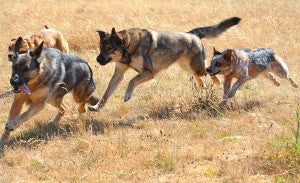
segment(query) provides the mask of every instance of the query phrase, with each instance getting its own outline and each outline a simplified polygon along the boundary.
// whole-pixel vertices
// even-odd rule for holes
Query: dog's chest
[[[143,70],[144,66],[144,61],[142,57],[143,56],[138,56],[140,57],[134,57],[132,58],[130,63],[129,66],[138,72],[141,72]]]
[[[46,102],[44,101],[48,98],[49,94],[49,88],[47,87],[42,87],[44,88],[40,88],[34,91],[29,95],[28,96],[28,97],[32,103],[39,103]]]

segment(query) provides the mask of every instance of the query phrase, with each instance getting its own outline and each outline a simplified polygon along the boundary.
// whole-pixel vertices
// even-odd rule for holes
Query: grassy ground
[[[213,106],[221,100],[222,87],[213,87],[208,95],[203,91],[199,91],[186,73],[174,65],[151,81],[139,86],[128,103],[122,101],[128,81],[137,73],[131,71],[126,74],[125,79],[103,109],[97,113],[88,113],[80,116],[70,96],[65,99],[68,109],[58,128],[48,124],[54,117],[57,110],[49,106],[38,115],[24,124],[12,134],[12,141],[6,148],[0,158],[0,182],[159,182],[300,182],[300,152],[295,147],[295,138],[293,131],[296,127],[296,112],[300,105],[300,92],[281,79],[280,87],[261,77],[246,84],[237,93],[235,99],[230,102],[230,108],[225,112]],[[229,1],[215,1],[177,0],[167,1],[149,0],[74,1],[35,0],[31,1],[2,1],[0,16],[0,48],[1,52],[0,93],[10,88],[9,80],[11,72],[11,65],[7,60],[7,47],[10,39],[31,34],[42,29],[44,25],[60,30],[68,41],[72,52],[87,60],[93,69],[98,89],[97,93],[102,96],[113,72],[114,63],[103,67],[94,62],[98,52],[98,36],[95,30],[100,29],[108,31],[113,27],[119,30],[134,27],[139,27],[170,31],[187,31],[199,26],[214,24],[223,19],[232,16],[240,16],[243,20],[239,25],[217,38],[203,41],[207,54],[207,61],[211,58],[213,45],[219,50],[236,47],[271,47],[284,58],[290,69],[291,75],[300,85],[299,35],[300,4],[298,0],[275,1],[271,0]],[[0,99],[0,130],[4,127],[12,98]],[[214,103],[206,101],[208,96]],[[207,83],[212,82],[206,78]]]

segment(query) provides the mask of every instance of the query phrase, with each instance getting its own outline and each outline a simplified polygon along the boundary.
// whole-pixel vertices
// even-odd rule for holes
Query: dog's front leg
[[[128,69],[128,66],[124,64],[120,63],[116,63],[116,66],[115,71],[113,75],[105,92],[105,93],[102,98],[97,104],[93,106],[90,106],[87,108],[91,111],[97,111],[104,106],[108,99],[116,89],[121,81],[123,80],[125,71]]]
[[[224,90],[223,99],[225,99],[227,95],[230,90],[231,85],[232,81],[233,78],[229,76],[225,76],[224,79],[224,83],[223,84]]]
[[[22,107],[24,103],[23,97],[20,95],[16,94],[12,105],[10,109],[10,110],[7,121],[8,122],[15,117],[20,114]],[[5,128],[4,129],[2,136],[1,134],[0,141],[0,146],[6,142],[10,135],[10,131]]]
[[[20,115],[13,118],[6,123],[5,129],[8,131],[12,131],[19,127],[21,124],[29,119],[42,110],[46,103],[47,102],[41,102],[43,103],[35,104],[32,105],[28,108],[29,109]]]
[[[133,91],[136,86],[154,78],[155,74],[152,72],[148,70],[145,70],[143,71],[136,76],[130,81],[124,97],[124,100],[125,102],[129,100],[132,96]]]
[[[235,94],[238,88],[239,89],[247,80],[247,78],[245,77],[240,77],[234,84],[229,92],[225,95],[224,96],[224,97],[221,103],[221,106],[224,106],[226,103],[228,98],[230,98],[234,97]],[[224,94],[225,92],[225,87],[224,89]],[[230,89],[230,86],[229,87]]]

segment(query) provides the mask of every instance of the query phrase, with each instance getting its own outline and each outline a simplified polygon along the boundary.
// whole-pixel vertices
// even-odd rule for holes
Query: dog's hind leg
[[[264,74],[264,76],[272,81],[276,86],[280,86],[280,83],[275,79],[277,78],[273,78],[275,77],[270,73],[266,73],[268,74]]]
[[[285,79],[289,81],[293,87],[298,88],[298,86],[289,75],[289,71],[287,66],[285,62],[284,62],[282,58],[277,55],[276,56],[275,54],[274,59],[271,65],[272,72],[274,73],[281,78]]]
[[[50,104],[59,109],[59,110],[56,116],[53,121],[54,124],[58,124],[58,123],[63,116],[65,112],[66,107],[64,105],[62,99],[63,101],[63,97],[59,97],[61,98],[57,98],[51,101]]]
[[[201,77],[197,76],[193,76],[195,79],[198,85],[201,89],[206,89],[207,88],[206,84],[202,81]]]
[[[211,78],[214,84],[215,83],[217,86],[221,84],[221,83],[218,77],[216,76],[212,76]]]

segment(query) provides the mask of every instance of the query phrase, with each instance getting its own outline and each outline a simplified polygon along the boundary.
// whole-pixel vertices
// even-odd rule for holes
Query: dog
[[[56,30],[52,29],[45,25],[45,29],[44,29],[39,32],[38,32],[33,35],[26,37],[23,39],[22,44],[19,51],[20,53],[24,53],[31,48],[37,47],[37,46],[41,44],[41,42],[44,42],[44,47],[52,48],[56,48],[65,53],[69,53],[69,48],[68,43],[64,37],[63,37],[62,33]],[[11,41],[8,48],[9,52],[8,56],[8,60],[11,61],[13,60],[12,56],[14,55],[15,50],[14,50],[17,39],[11,39]]]
[[[46,103],[48,103],[59,109],[58,113],[53,121],[56,125],[65,112],[65,107],[62,101],[64,96],[68,93],[72,93],[75,102],[79,104],[78,112],[82,113],[86,112],[85,105],[87,103],[94,105],[99,101],[98,97],[94,95],[95,85],[92,71],[87,63],[82,59],[76,55],[63,53],[57,49],[51,48],[43,48],[43,41],[39,46],[29,50],[25,53],[20,53],[19,50],[23,40],[20,36],[16,42],[15,52],[13,56],[12,65],[12,75],[10,82],[14,89],[15,95],[13,103],[10,110],[5,128],[0,140],[0,144],[3,144],[8,138],[11,132],[42,110]],[[25,103],[29,105],[28,109],[24,113],[20,114],[22,107]]]
[[[127,69],[132,68],[138,72],[138,73],[129,83],[124,99],[125,102],[129,100],[132,96],[133,91],[135,87],[145,82],[154,78],[156,74],[162,70],[167,68],[175,62],[184,70],[192,75],[195,79],[200,87],[204,88],[206,87],[200,77],[206,75],[205,66],[205,51],[200,39],[205,38],[215,37],[217,36],[231,27],[239,23],[241,19],[237,17],[232,17],[222,21],[219,24],[212,26],[196,28],[186,33],[170,32],[160,32],[149,29],[134,28],[117,32],[112,27],[111,34],[100,30],[97,31],[100,37],[100,53],[97,57],[97,61],[101,66],[111,62],[116,62],[115,71],[101,100],[98,104],[89,107],[89,110],[93,111],[97,111],[104,106],[107,101],[122,80]],[[220,84],[218,78],[214,76],[212,78],[215,83]]]
[[[277,86],[281,85],[274,77],[272,73],[280,77],[289,81],[293,87],[298,88],[298,86],[289,75],[289,71],[287,66],[281,57],[276,54],[272,49],[268,48],[259,48],[251,50],[243,48],[241,49],[228,49],[222,52],[220,52],[213,48],[213,55],[210,66],[205,70],[211,75],[209,76],[214,76],[218,74],[224,75],[224,92],[223,99],[220,105],[223,106],[225,105],[228,99],[233,97],[238,89],[246,82],[260,75],[262,75],[269,79]],[[237,80],[231,88],[231,83],[233,78],[237,78]]]

